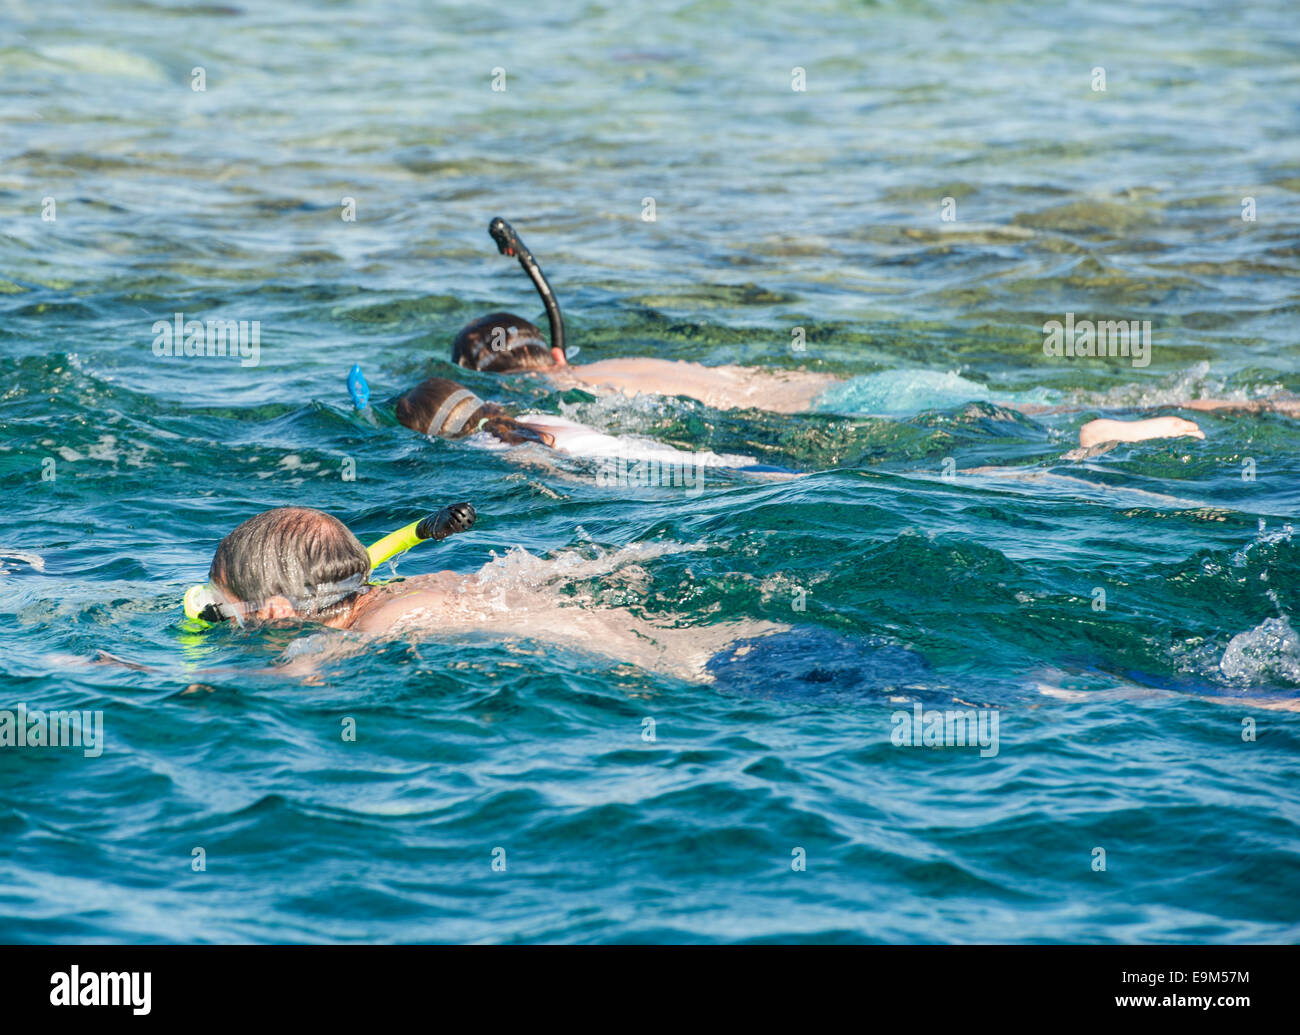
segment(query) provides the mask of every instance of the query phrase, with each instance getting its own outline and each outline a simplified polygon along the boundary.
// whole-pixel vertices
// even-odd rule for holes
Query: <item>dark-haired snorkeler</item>
[[[491,313],[462,328],[452,343],[452,361],[465,368],[498,373],[527,372],[544,374],[555,386],[617,393],[690,397],[716,409],[761,409],[779,413],[821,412],[896,417],[926,409],[943,409],[973,401],[989,401],[1032,415],[1070,412],[1088,408],[1080,405],[1061,406],[1034,399],[1015,400],[954,373],[923,369],[887,371],[847,379],[819,372],[770,370],[736,365],[708,366],[694,362],[643,357],[614,358],[581,364],[570,363],[565,349],[563,320],[555,295],[530,250],[506,221],[498,217],[488,227],[501,254],[517,258],[537,289],[547,312],[551,338],[549,346],[536,326],[512,313]],[[1098,419],[1080,428],[1080,447],[1086,449],[1108,442],[1131,442],[1183,436],[1205,438],[1196,422],[1176,417],[1158,417],[1135,420]],[[1300,400],[1283,399],[1242,402],[1216,399],[1181,400],[1168,406],[1203,411],[1227,410],[1268,411],[1300,417]]]
[[[517,258],[536,288],[547,311],[551,339],[549,345],[536,325],[511,313],[494,312],[464,326],[452,342],[452,361],[462,367],[489,372],[542,372],[559,387],[580,387],[634,394],[685,395],[720,409],[752,407],[790,413],[808,411],[814,398],[840,378],[816,373],[765,370],[735,366],[707,367],[698,363],[647,358],[608,359],[579,365],[569,363],[565,345],[563,320],[558,302],[537,261],[509,223],[499,217],[492,220],[488,229],[501,254]]]
[[[725,468],[771,473],[780,469],[757,464],[756,459],[747,456],[682,450],[639,436],[613,436],[562,417],[538,413],[528,413],[512,416],[502,407],[484,401],[467,388],[446,378],[428,378],[397,399],[396,416],[403,425],[429,437],[458,438],[480,435],[486,440],[511,445],[535,443],[579,457],[597,459],[611,458],[668,465]]]

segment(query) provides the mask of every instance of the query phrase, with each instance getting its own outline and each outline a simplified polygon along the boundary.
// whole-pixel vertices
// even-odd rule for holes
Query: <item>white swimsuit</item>
[[[707,450],[697,451],[680,450],[641,436],[612,436],[565,418],[548,414],[528,413],[516,417],[517,422],[553,436],[554,448],[574,456],[588,458],[613,458],[631,461],[653,461],[661,464],[737,468],[750,467],[758,462],[752,457],[730,454],[718,454]]]

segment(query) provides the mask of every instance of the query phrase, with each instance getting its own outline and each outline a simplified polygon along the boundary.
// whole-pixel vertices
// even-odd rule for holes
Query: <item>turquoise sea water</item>
[[[516,9],[416,3],[0,3],[0,708],[101,710],[104,752],[0,747],[0,941],[1286,941],[1300,929],[1300,676],[1297,422],[1275,414],[1195,414],[1174,405],[1196,395],[1251,399],[1299,390],[1300,31],[1289,3],[1073,3],[529,4]],[[227,531],[262,508],[303,503],[339,515],[365,541],[460,498],[480,509],[476,530],[403,557],[400,574],[482,570],[486,588],[552,594],[557,606],[621,609],[705,639],[726,623],[782,622],[793,631],[715,658],[711,684],[514,632],[410,638],[331,658],[306,679],[278,669],[325,641],[289,628],[187,634],[176,605]],[[450,337],[474,315],[505,307],[544,324],[535,294],[485,234],[494,214],[511,219],[549,272],[582,359],[641,355],[823,371],[849,378],[831,412],[791,416],[712,409],[685,399],[608,400],[449,368]],[[599,486],[589,466],[421,440],[395,425],[383,401],[430,373],[459,377],[484,396],[675,444],[749,455],[808,475],[783,481],[712,472],[703,490]],[[1151,364],[1044,356],[1042,325],[1066,316],[1152,322]],[[895,713],[958,702],[997,711],[999,752],[894,746]],[[152,326],[174,315],[261,322],[260,362],[154,356]],[[1194,417],[1207,436],[1126,446],[1081,461],[1062,458],[1090,416]],[[380,426],[352,414],[342,380],[354,361],[368,370]],[[1024,416],[1006,400],[1068,403],[1070,412]]]

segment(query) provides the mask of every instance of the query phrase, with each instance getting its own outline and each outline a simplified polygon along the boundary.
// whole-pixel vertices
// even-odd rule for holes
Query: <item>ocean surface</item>
[[[1195,397],[1252,401],[1300,392],[1300,25],[1293,4],[888,2],[568,4],[54,2],[4,0],[0,24],[0,710],[102,712],[103,749],[0,746],[0,940],[7,942],[1296,942],[1300,928],[1300,540],[1300,423],[1281,414],[1179,409]],[[178,607],[226,532],[264,508],[299,503],[338,515],[366,542],[457,499],[479,508],[474,530],[403,556],[398,576],[453,569],[501,604],[477,629],[335,648],[341,635],[285,626],[192,632]],[[580,361],[640,355],[832,373],[848,380],[820,412],[721,411],[684,398],[608,399],[449,367],[450,339],[468,319],[502,308],[546,324],[527,279],[485,233],[494,215],[511,220],[551,277]],[[800,478],[710,471],[703,485],[603,485],[589,462],[422,439],[394,422],[390,399],[430,373],[459,378],[485,397],[684,447],[747,455]],[[1151,321],[1151,361],[1045,355],[1044,323],[1075,319]],[[185,318],[259,321],[258,360],[155,355],[155,322]],[[1161,415],[1195,418],[1205,433],[1067,458],[1086,419]],[[918,706],[996,718],[997,748],[896,744]],[[610,647],[633,619],[673,630],[656,665]],[[375,426],[352,411],[343,378],[361,362],[374,390]],[[576,608],[612,636],[559,641]],[[505,619],[523,598],[555,607],[522,631]]]

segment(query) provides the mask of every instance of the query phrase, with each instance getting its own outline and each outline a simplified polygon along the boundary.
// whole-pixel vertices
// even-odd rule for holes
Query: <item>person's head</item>
[[[401,423],[415,431],[434,437],[455,438],[474,433],[484,418],[502,411],[487,404],[469,389],[449,379],[432,377],[423,381],[399,398],[396,405],[396,415]]]
[[[415,431],[432,437],[457,438],[482,430],[509,444],[517,444],[530,441],[550,445],[548,437],[514,420],[500,407],[482,400],[470,390],[455,382],[444,378],[430,377],[399,398],[396,405],[396,415],[401,423]]]
[[[244,522],[227,535],[218,546],[209,571],[209,583],[246,617],[267,620],[298,617],[334,624],[346,620],[367,588],[370,566],[367,550],[342,522],[328,514],[303,506],[271,509]]]
[[[539,328],[528,321],[508,313],[498,312],[481,317],[462,328],[453,341],[452,361],[460,366],[476,370],[500,373],[548,369],[565,363],[563,353],[548,346]]]

